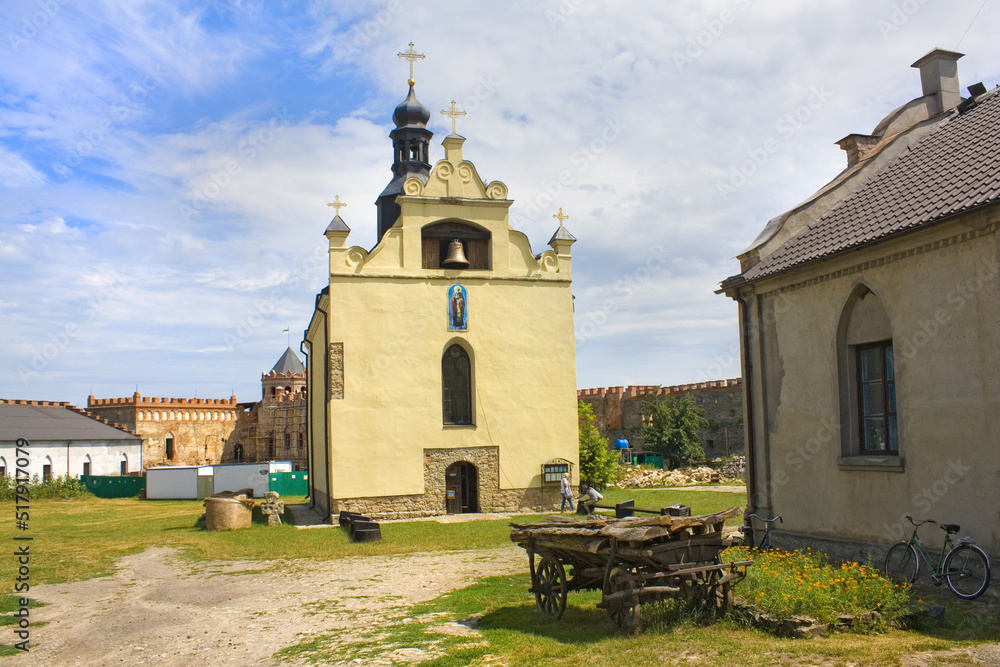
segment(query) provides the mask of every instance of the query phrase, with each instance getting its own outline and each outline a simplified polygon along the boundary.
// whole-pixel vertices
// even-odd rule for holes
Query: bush
[[[747,575],[733,590],[755,610],[783,620],[796,615],[811,616],[826,624],[835,624],[838,615],[847,614],[859,616],[868,612],[878,612],[879,620],[877,625],[888,626],[896,625],[908,612],[909,586],[898,586],[882,575],[876,568],[855,563],[832,564],[826,554],[820,552],[771,550],[763,551],[741,547],[733,547],[722,553],[723,561],[754,560],[753,565],[748,568]]]
[[[32,477],[28,485],[29,489],[29,499],[67,499],[87,497],[93,497],[80,480],[69,475],[52,477],[41,482],[37,474]],[[5,476],[0,478],[0,500],[15,500],[17,482],[13,477]]]
[[[611,481],[615,480],[618,472],[617,455],[616,451],[608,449],[608,440],[600,436],[600,432],[593,423],[594,419],[592,407],[583,401],[578,401],[579,451],[580,481],[591,484],[598,489],[603,489]]]

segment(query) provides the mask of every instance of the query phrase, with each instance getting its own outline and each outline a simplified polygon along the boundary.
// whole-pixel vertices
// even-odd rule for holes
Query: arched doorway
[[[446,469],[446,506],[448,514],[471,513],[479,513],[478,496],[478,474],[476,466],[469,462],[462,461],[453,464]]]

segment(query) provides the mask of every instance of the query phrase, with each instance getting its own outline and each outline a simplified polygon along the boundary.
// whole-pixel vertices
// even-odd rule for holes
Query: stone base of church
[[[335,514],[343,511],[358,512],[377,519],[400,519],[443,515],[448,513],[446,503],[446,469],[454,463],[472,463],[475,467],[478,480],[478,510],[485,513],[504,513],[521,511],[527,509],[543,512],[558,510],[561,500],[558,484],[549,484],[542,488],[501,489],[500,484],[499,451],[496,446],[446,449],[424,449],[424,494],[334,499],[333,510]],[[318,507],[322,503],[323,513],[326,507],[326,497],[317,491],[316,498]]]

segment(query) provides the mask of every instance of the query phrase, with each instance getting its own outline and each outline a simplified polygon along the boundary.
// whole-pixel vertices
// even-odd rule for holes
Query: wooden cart
[[[554,515],[537,524],[512,524],[511,540],[527,550],[531,580],[530,592],[534,593],[538,610],[552,619],[560,618],[565,609],[568,592],[578,590],[602,590],[602,600],[597,606],[606,610],[613,625],[622,632],[629,632],[637,626],[641,604],[671,598],[700,599],[724,612],[731,605],[733,584],[744,576],[752,561],[723,562],[719,555],[731,543],[724,530],[725,521],[742,513],[738,507],[715,514],[695,517],[601,518],[578,519]]]

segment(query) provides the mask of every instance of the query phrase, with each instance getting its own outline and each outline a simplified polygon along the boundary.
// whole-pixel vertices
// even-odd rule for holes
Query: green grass
[[[949,609],[953,617],[944,628],[920,631],[892,629],[876,636],[849,633],[811,640],[781,639],[770,633],[742,625],[738,613],[708,625],[673,601],[642,607],[642,630],[634,636],[615,635],[604,612],[596,607],[599,592],[571,592],[564,616],[553,622],[536,615],[527,574],[487,578],[471,586],[412,607],[405,614],[412,622],[381,625],[376,629],[354,631],[349,639],[338,633],[320,636],[277,653],[276,658],[298,658],[321,664],[359,659],[366,664],[402,647],[420,649],[438,657],[419,664],[429,667],[463,667],[469,665],[503,664],[510,666],[605,664],[620,667],[644,667],[652,664],[675,665],[706,664],[755,666],[813,664],[842,665],[898,665],[902,656],[913,652],[952,649],[1000,638],[994,619],[980,619],[977,626],[970,616]],[[447,621],[466,621],[475,615],[479,635],[458,637],[440,632],[440,626]],[[969,635],[970,623],[978,628]]]
[[[442,524],[434,521],[382,523],[382,542],[352,543],[345,531],[337,527],[299,530],[289,523],[269,528],[258,507],[254,513],[254,525],[248,530],[207,532],[197,520],[205,509],[201,501],[155,501],[89,498],[85,500],[37,500],[31,502],[32,578],[35,582],[58,583],[111,574],[116,562],[122,557],[153,547],[167,546],[182,549],[188,557],[200,560],[273,560],[306,558],[328,560],[353,556],[386,555],[496,547],[509,544],[510,521],[528,523],[540,520],[545,515],[516,515],[511,519]],[[638,503],[689,504],[695,513],[709,513],[744,503],[743,494],[672,491],[654,491],[628,495]],[[14,559],[0,559],[0,581],[12,580]]]

